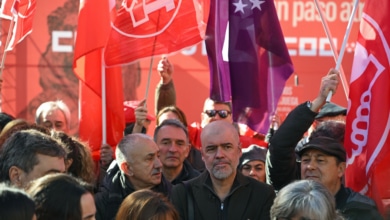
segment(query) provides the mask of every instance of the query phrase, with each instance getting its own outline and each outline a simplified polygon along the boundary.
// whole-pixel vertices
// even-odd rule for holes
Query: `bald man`
[[[237,172],[237,168],[241,154],[241,150],[238,132],[231,122],[220,120],[208,124],[204,128],[201,135],[202,148],[201,149],[202,157],[206,166],[206,172],[204,172],[198,177],[182,184],[175,185],[172,191],[171,198],[182,219],[220,219],[221,217],[225,219],[270,219],[270,211],[275,195],[273,188],[270,186],[243,175],[239,172]]]

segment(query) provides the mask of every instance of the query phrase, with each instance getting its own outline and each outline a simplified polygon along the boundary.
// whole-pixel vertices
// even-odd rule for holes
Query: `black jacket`
[[[349,188],[345,188],[342,184],[341,187],[335,197],[336,201],[336,209],[340,211],[343,216],[348,220],[363,220],[367,219],[374,220],[378,220],[383,219],[377,210],[375,202],[369,198],[356,192]]]
[[[173,185],[175,185],[181,182],[186,181],[187,181],[196,177],[200,175],[200,172],[194,169],[191,165],[187,160],[184,160],[183,164],[183,168],[179,175],[170,183]]]
[[[270,219],[270,211],[275,195],[273,188],[269,185],[260,182],[252,178],[244,176],[238,171],[229,194],[224,201],[220,201],[213,188],[209,173],[205,171],[198,177],[187,182],[188,190],[184,184],[178,184],[173,187],[171,197],[172,202],[180,214],[181,219],[189,219],[188,201],[187,197],[189,194],[191,199],[192,197],[194,218],[196,220],[200,219],[205,220],[216,220],[265,219],[263,220]]]
[[[100,186],[99,191],[95,196],[95,202],[97,211],[96,216],[96,220],[109,220],[114,219],[119,208],[123,200],[130,194],[136,191],[131,183],[128,179],[119,169],[117,165],[115,166],[107,176],[101,187]],[[167,196],[169,196],[172,186],[163,176],[160,184],[152,188],[152,190],[158,192],[162,193]]]
[[[274,186],[275,190],[279,190],[293,181],[301,179],[300,172],[300,164],[296,160],[295,148],[305,133],[310,127],[314,120],[317,113],[312,112],[307,106],[305,102],[291,111],[280,127],[270,140],[266,163],[267,173],[267,182]],[[339,192],[335,195],[336,203],[336,209],[338,209],[347,220],[351,220],[382,219],[375,205],[374,201],[369,198],[341,185]]]
[[[271,184],[274,188],[278,191],[291,182],[300,178],[300,167],[296,160],[295,148],[298,143],[314,121],[316,114],[309,109],[305,103],[298,106],[289,113],[287,117],[276,132],[274,134],[270,140],[269,145],[266,162],[267,176],[267,183]]]

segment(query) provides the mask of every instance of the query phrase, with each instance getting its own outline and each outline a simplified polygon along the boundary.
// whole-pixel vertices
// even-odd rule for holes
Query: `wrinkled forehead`
[[[140,140],[139,142],[134,145],[131,149],[129,153],[137,156],[144,157],[148,155],[153,155],[157,153],[158,153],[159,149],[157,145],[154,141],[146,140]]]
[[[235,145],[239,144],[239,137],[238,132],[234,126],[230,123],[223,121],[216,121],[207,125],[202,131],[201,136],[201,141],[203,146],[203,143],[212,144],[231,143]]]
[[[165,139],[180,140],[187,140],[187,136],[185,132],[182,128],[171,125],[166,125],[162,127],[161,127],[157,134],[157,140]]]

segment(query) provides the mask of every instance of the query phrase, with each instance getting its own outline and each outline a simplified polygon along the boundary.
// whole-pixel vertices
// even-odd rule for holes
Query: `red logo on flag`
[[[367,178],[360,178],[360,181],[354,180],[355,189],[359,189],[364,194],[367,190],[371,172],[374,164],[378,158],[387,141],[389,133],[390,125],[389,105],[382,100],[388,100],[389,96],[385,91],[385,87],[388,87],[388,71],[390,60],[390,48],[381,29],[374,19],[367,14],[364,14],[361,25],[361,31],[355,51],[355,55],[352,72],[351,81],[351,88],[349,108],[347,121],[350,125],[346,132],[349,136],[346,141],[346,148],[348,157],[347,161],[353,175],[360,175],[364,174]],[[365,164],[365,166],[360,165]]]
[[[131,25],[127,26],[119,26],[113,25],[113,29],[117,31],[126,36],[144,38],[142,37],[154,36],[159,34],[166,30],[173,21],[178,12],[182,2],[182,0],[171,0],[149,1],[144,0],[140,1],[131,1],[131,3],[128,1],[124,1],[122,4],[123,9],[128,13],[128,15],[131,19]],[[159,21],[159,25],[156,26],[156,29],[149,29],[141,26],[149,26],[149,22],[153,24],[155,21]],[[126,17],[126,14],[122,15]]]
[[[105,64],[109,66],[124,64],[132,62],[138,59],[152,56],[171,53],[200,42],[204,38],[209,6],[209,0],[142,0],[134,1],[125,0],[118,11],[117,16],[113,24],[109,39],[105,49]]]

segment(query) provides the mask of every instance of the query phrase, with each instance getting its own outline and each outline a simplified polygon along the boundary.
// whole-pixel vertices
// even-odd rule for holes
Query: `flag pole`
[[[345,75],[343,70],[341,66],[341,63],[344,55],[346,44],[348,40],[350,32],[352,28],[353,23],[353,19],[356,13],[357,6],[359,2],[359,0],[355,0],[355,4],[354,4],[351,15],[349,20],[340,51],[340,55],[338,57],[334,45],[327,22],[324,17],[321,8],[320,8],[317,0],[314,0],[319,14],[324,28],[331,46],[331,48],[333,52],[334,58],[336,61],[336,65],[335,69],[340,71],[341,74],[340,77],[344,90],[346,97],[346,99],[348,99],[349,89]],[[327,94],[326,102],[330,102],[331,98],[333,94],[333,91],[329,91],[328,96]]]
[[[152,71],[154,58],[155,49],[156,45],[157,37],[158,35],[154,37],[153,47],[152,50],[152,54],[149,69],[148,78],[146,88],[145,95],[144,99],[145,99],[144,107],[146,107],[147,100],[149,91],[150,84]],[[160,15],[160,11],[159,10],[158,16],[156,28],[158,28],[159,24]]]
[[[104,53],[102,53],[101,72],[101,83],[102,101],[102,141],[102,145],[108,144],[107,143],[107,131],[106,126],[107,128],[106,115],[106,74],[104,62]]]
[[[148,77],[146,88],[145,96],[145,100],[147,100],[149,91],[150,84],[151,80],[152,68],[153,68],[154,54],[155,43],[154,43],[152,56],[151,59],[149,68]],[[144,106],[146,106],[146,101],[145,104]]]
[[[323,11],[320,7],[318,1],[319,0],[314,0],[317,10],[322,21],[323,27],[328,38],[329,43],[332,51],[335,62],[337,63],[339,58],[339,54],[338,53],[331,33],[327,22],[325,18],[324,19]],[[349,89],[345,75],[345,73],[342,66],[340,64],[340,70],[339,68],[341,79],[341,80],[346,98],[347,100],[348,98]],[[328,94],[327,101],[328,102],[329,102],[331,97],[331,95],[329,96]]]
[[[274,93],[274,77],[273,68],[269,68],[268,75],[269,73],[271,88],[271,100],[272,114],[276,114],[276,109]],[[273,67],[273,64],[272,55],[270,51],[268,51],[268,58],[269,66],[272,67]]]

